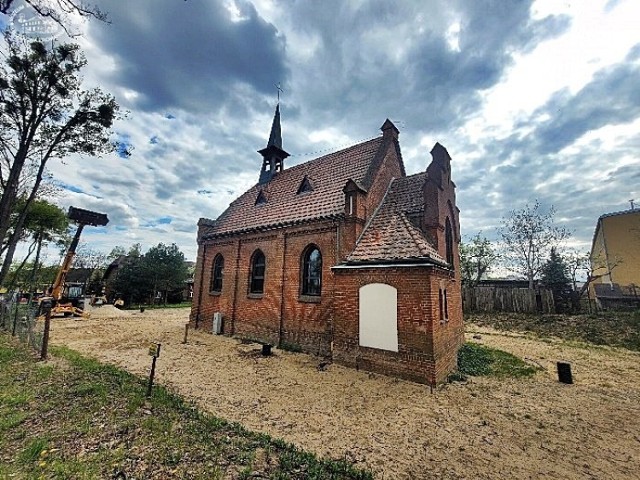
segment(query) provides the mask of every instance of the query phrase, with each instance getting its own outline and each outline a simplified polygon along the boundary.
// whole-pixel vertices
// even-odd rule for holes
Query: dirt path
[[[275,356],[264,358],[258,354],[259,346],[201,332],[190,331],[188,345],[181,344],[189,310],[158,310],[141,313],[121,312],[107,306],[96,310],[90,320],[56,320],[52,329],[52,341],[145,376],[151,363],[146,348],[151,340],[163,343],[157,367],[157,381],[196,401],[200,406],[214,414],[283,439],[324,456],[346,458],[372,470],[378,478],[472,478],[640,479],[640,355],[622,350],[567,345],[559,341],[542,341],[467,325],[468,335],[481,334],[481,342],[538,362],[547,369],[532,379],[503,381],[478,378],[466,384],[447,385],[430,394],[426,386],[331,365],[324,371],[318,370],[319,358],[275,350]],[[570,386],[557,383],[554,362],[563,359],[572,363],[575,384]]]

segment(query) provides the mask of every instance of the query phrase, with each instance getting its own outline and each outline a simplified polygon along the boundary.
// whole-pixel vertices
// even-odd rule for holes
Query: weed
[[[47,439],[41,437],[37,437],[20,453],[19,458],[19,462],[23,464],[32,464],[36,462],[41,456],[47,447],[48,443]]]

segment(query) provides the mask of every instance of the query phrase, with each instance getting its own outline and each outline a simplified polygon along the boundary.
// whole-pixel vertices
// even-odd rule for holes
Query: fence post
[[[45,320],[42,344],[40,360],[46,360],[48,355],[48,347],[50,327],[51,316],[52,302],[53,298],[46,298],[41,300],[41,308],[45,313]]]
[[[18,301],[14,302],[14,309],[15,307],[13,325],[12,332],[12,336],[14,336],[16,335],[17,323],[18,318],[19,302]]]

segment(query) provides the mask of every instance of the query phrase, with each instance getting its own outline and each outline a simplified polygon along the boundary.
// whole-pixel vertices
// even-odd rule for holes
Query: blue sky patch
[[[76,193],[85,193],[80,187],[62,182],[60,181],[55,181],[54,183],[59,187],[65,190],[67,190]]]

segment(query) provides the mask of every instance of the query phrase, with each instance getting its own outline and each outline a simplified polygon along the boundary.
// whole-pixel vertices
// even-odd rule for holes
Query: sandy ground
[[[259,356],[259,345],[190,330],[188,344],[182,344],[188,309],[122,313],[108,305],[94,310],[91,320],[54,320],[51,340],[146,377],[150,364],[148,345],[152,340],[163,343],[157,366],[157,381],[188,397],[210,413],[286,440],[325,457],[345,458],[373,471],[381,479],[457,478],[640,479],[640,355],[623,350],[580,346],[553,340],[542,341],[518,334],[507,334],[467,324],[468,337],[480,335],[475,341],[506,350],[546,368],[532,379],[503,381],[476,377],[467,383],[441,386],[432,395],[427,386],[332,365],[324,370],[318,368],[321,358],[275,350],[272,357]],[[555,361],[571,361],[575,385],[557,383]]]

